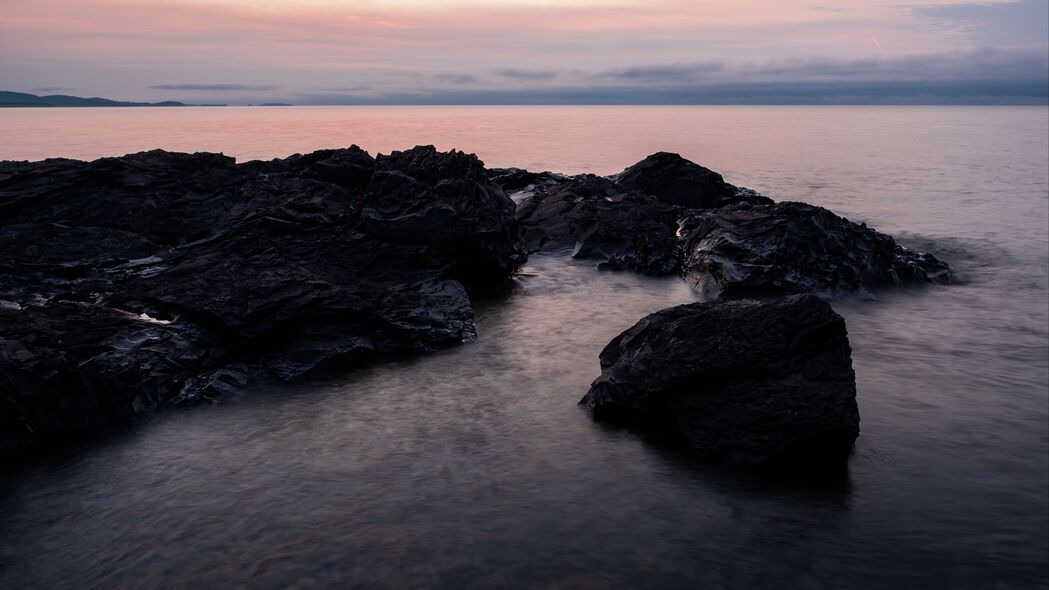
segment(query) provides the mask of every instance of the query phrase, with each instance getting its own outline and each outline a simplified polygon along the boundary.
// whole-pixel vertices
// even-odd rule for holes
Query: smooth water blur
[[[694,299],[682,281],[596,271],[586,264],[539,256],[531,261],[512,296],[478,306],[479,341],[411,362],[385,364],[325,382],[246,392],[215,407],[168,413],[128,435],[0,481],[0,587],[304,586],[449,587],[1046,587],[1049,582],[1049,112],[1046,108],[836,107],[351,107],[315,108],[0,110],[0,158],[93,157],[150,148],[224,151],[245,160],[357,143],[374,153],[424,143],[478,153],[489,165],[612,173],[654,151],[673,150],[725,174],[726,179],[773,196],[822,204],[949,260],[963,281],[957,285],[880,292],[878,302],[838,301],[834,307],[847,318],[857,375],[862,428],[846,484],[813,488],[711,470],[627,431],[596,424],[575,404],[598,372],[597,354],[607,341],[648,312]]]

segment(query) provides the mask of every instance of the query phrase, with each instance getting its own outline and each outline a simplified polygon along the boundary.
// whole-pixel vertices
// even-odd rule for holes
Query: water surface
[[[963,283],[878,293],[878,301],[838,301],[854,350],[862,428],[846,483],[825,488],[763,481],[710,469],[626,431],[596,424],[575,405],[598,372],[597,354],[607,341],[648,312],[694,299],[682,281],[607,272],[557,258],[534,257],[511,297],[478,306],[478,341],[434,356],[379,366],[322,382],[248,391],[215,407],[163,414],[133,433],[0,480],[0,587],[294,586],[603,588],[608,587],[1047,587],[1049,579],[1049,109],[1037,108],[853,107],[558,107],[326,108],[0,110],[0,158],[95,157],[154,147],[223,151],[245,160],[357,143],[374,153],[424,143],[476,152],[489,164],[610,174],[658,149],[679,152],[773,198],[812,201],[894,234],[905,244],[928,249],[952,263]]]

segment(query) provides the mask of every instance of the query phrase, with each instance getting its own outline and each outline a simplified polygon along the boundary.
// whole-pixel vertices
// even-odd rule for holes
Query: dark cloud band
[[[270,91],[279,88],[279,86],[273,85],[257,85],[235,84],[161,84],[150,86],[151,89],[170,90],[197,91]]]

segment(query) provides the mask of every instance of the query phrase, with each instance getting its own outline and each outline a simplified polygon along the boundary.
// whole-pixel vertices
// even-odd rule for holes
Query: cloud
[[[1045,43],[1049,38],[1049,3],[1044,0],[1017,0],[1004,2],[963,2],[947,4],[922,4],[907,6],[906,10],[913,15],[931,20],[946,29],[961,32],[977,39],[982,43]]]
[[[876,82],[909,81],[1045,80],[1049,75],[1049,54],[1041,50],[1008,50],[985,48],[964,52],[947,52],[916,55],[845,60],[784,60],[753,67],[743,72],[749,77],[767,80],[852,80]]]
[[[834,14],[845,14],[850,13],[855,11],[855,8],[837,6],[815,5],[810,7],[813,11],[824,12]]]
[[[550,80],[556,78],[559,74],[556,70],[548,69],[535,70],[515,68],[503,68],[495,71],[494,73],[499,76],[517,80],[529,81]]]
[[[372,100],[469,94],[472,101],[482,90],[518,91],[524,100],[536,100],[557,88],[585,90],[630,89],[631,100],[647,100],[656,86],[667,96],[686,97],[686,89],[742,84],[816,82],[839,83],[1045,79],[1049,40],[1046,0],[732,0],[454,0],[367,2],[356,0],[166,0],[157,3],[138,0],[12,0],[0,21],[0,81],[17,88],[63,84],[82,94],[129,100],[221,98],[220,102],[287,100],[304,93]],[[280,85],[215,83],[235,80],[274,82]],[[198,80],[194,83],[153,83],[162,74],[161,80]]]
[[[160,84],[150,86],[151,89],[168,90],[197,91],[218,91],[222,92],[233,91],[270,91],[279,88],[279,86],[273,85],[257,85],[235,84]]]
[[[471,74],[449,73],[441,73],[433,76],[433,79],[439,82],[444,83],[461,85],[462,84],[472,84],[479,81],[477,77]]]
[[[763,82],[847,81],[854,82],[970,81],[983,80],[1042,80],[1049,77],[1049,54],[1041,49],[1005,49],[984,48],[976,50],[929,53],[894,57],[882,52],[875,56],[854,59],[792,58],[758,62],[702,62],[690,64],[652,64],[599,71],[583,75],[599,85],[603,82],[614,84],[643,86],[657,83],[662,86],[688,86],[722,84],[745,84]]]
[[[452,89],[445,85],[415,85],[399,88],[377,87],[367,94],[333,93],[306,97],[306,101],[327,104],[732,104],[1005,104],[1046,104],[1049,100],[1049,56],[1037,50],[984,49],[966,52],[946,52],[907,56],[836,60],[822,59],[788,59],[757,63],[702,62],[693,64],[651,64],[606,70],[565,72],[553,83],[549,80],[526,80],[526,84],[511,87],[487,86]],[[562,84],[569,79],[574,85]]]
[[[38,87],[29,89],[33,92],[62,92],[71,91],[75,89],[70,87],[54,86],[45,86],[43,87]]]
[[[473,89],[457,91],[442,90],[395,92],[369,97],[342,95],[313,96],[306,100],[311,104],[382,105],[544,105],[548,104],[571,105],[665,105],[738,104],[777,105],[864,104],[1014,104],[1043,105],[1049,103],[1049,81],[919,81],[899,82],[839,81],[811,81],[807,82],[763,82],[663,87],[643,86],[559,87],[543,89]]]
[[[372,90],[372,87],[367,85],[351,85],[349,86],[333,86],[318,88],[318,91],[335,93],[344,92],[352,93],[361,92]]]
[[[685,79],[691,80],[700,74],[719,72],[725,69],[725,63],[720,62],[705,62],[689,64],[671,64],[638,66],[605,70],[597,73],[595,77],[604,78],[613,78],[623,80],[650,81],[679,81]]]

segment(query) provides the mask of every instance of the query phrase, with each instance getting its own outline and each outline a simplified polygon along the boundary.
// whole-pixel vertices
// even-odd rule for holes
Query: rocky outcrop
[[[600,354],[601,373],[580,403],[591,409],[596,419],[627,424],[680,443],[707,460],[728,465],[755,467],[821,467],[845,464],[860,427],[854,375],[844,320],[824,301],[810,295],[796,295],[770,301],[747,300],[683,305],[653,313],[611,341]]]
[[[774,203],[771,199],[725,182],[719,174],[674,154],[659,152],[609,178],[586,175],[562,178],[510,168],[492,177],[506,187],[516,187],[524,195],[516,212],[530,251],[563,251],[582,259],[594,259],[600,268],[623,269],[654,275],[683,273],[705,300],[810,292],[829,297],[851,292],[865,293],[872,287],[908,283],[951,282],[949,266],[931,255],[899,247],[891,237],[838,216],[825,209],[800,203]]]
[[[475,337],[470,294],[500,289],[526,257],[511,202],[475,156],[423,147],[375,158],[354,147],[241,165],[219,154],[178,154],[156,151],[88,162],[50,160],[34,163],[0,162],[0,457],[68,437],[128,424],[141,413],[167,404],[210,397],[254,377],[289,379],[320,370],[349,368],[379,357],[434,351]]]
[[[784,202],[768,205],[737,205],[715,210],[689,212],[682,220],[681,242],[684,255],[683,270],[686,278],[705,299],[748,297],[809,292],[831,297],[850,292],[865,292],[872,287],[927,282],[948,283],[951,277],[949,267],[931,255],[903,248],[889,236],[836,215],[823,208],[797,202]]]
[[[680,272],[681,254],[678,236],[679,220],[690,207],[707,207],[739,202],[772,202],[758,194],[725,183],[720,175],[673,154],[658,153],[611,177],[584,175],[569,177],[547,173],[531,173],[518,169],[503,169],[491,177],[505,189],[517,191],[520,200],[517,214],[530,251],[568,251],[574,258],[595,260],[601,268],[630,270],[648,275],[665,275]]]
[[[475,156],[425,147],[374,157],[355,147],[241,164],[221,154],[154,151],[92,161],[0,162],[0,458],[58,440],[123,427],[143,413],[167,405],[214,398],[258,378],[293,379],[319,371],[352,368],[374,359],[434,351],[475,337],[471,297],[500,290],[531,251],[563,251],[605,267],[655,275],[682,273],[708,300],[812,292],[828,296],[896,282],[947,282],[950,269],[934,257],[901,248],[891,238],[807,204],[779,203],[727,183],[718,174],[673,154],[658,153],[612,177],[572,176],[515,169],[487,170]],[[602,402],[594,406],[599,415],[612,407]]]

